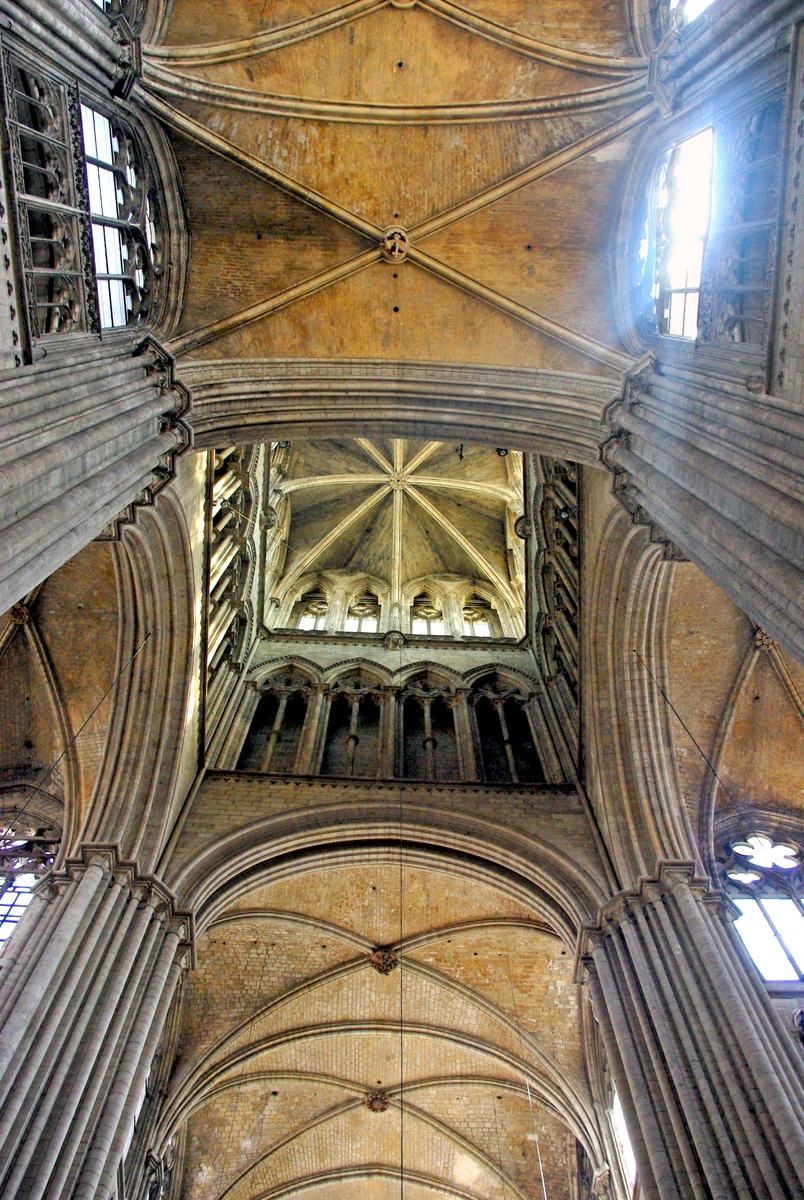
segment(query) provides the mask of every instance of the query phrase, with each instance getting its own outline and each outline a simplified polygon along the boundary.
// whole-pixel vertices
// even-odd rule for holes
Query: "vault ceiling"
[[[449,576],[489,583],[519,622],[524,623],[524,566],[521,544],[512,527],[523,510],[522,459],[516,451],[501,455],[484,447],[444,444],[435,440],[363,439],[300,441],[273,453],[272,500],[279,505],[287,547],[283,572],[273,587],[282,598],[315,572],[347,572],[384,585],[393,610],[418,581]]]
[[[565,0],[527,4],[503,0],[463,8],[446,0],[359,0],[343,5],[225,1],[214,6],[174,0],[158,44],[146,46],[142,98],[169,128],[187,199],[192,244],[186,300],[173,348],[180,356],[228,362],[259,359],[356,358],[517,366],[617,377],[633,363],[618,339],[607,252],[633,136],[657,110],[646,90],[646,62],[633,53],[624,3],[581,3]],[[393,226],[404,230],[394,255],[383,257],[382,238]]]
[[[252,891],[218,919],[199,943],[199,970],[188,978],[180,1061],[166,1110],[166,1129],[190,1113],[183,1195],[189,1200],[309,1194],[416,1200],[452,1195],[463,1200],[540,1200],[539,1156],[550,1200],[569,1197],[568,1162],[574,1160],[576,1132],[595,1150],[595,1124],[582,1047],[581,989],[571,983],[573,955],[527,904],[484,882],[462,880],[436,865],[400,865],[392,851],[377,850],[370,862],[317,869]],[[377,947],[392,948],[381,973],[371,962]]]

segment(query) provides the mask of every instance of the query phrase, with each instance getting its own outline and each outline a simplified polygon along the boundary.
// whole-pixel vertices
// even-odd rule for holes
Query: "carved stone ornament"
[[[366,1101],[366,1105],[371,1112],[378,1113],[385,1112],[389,1106],[389,1100],[387,1095],[383,1092],[379,1092],[369,1095]]]
[[[387,633],[384,639],[384,644],[387,649],[396,650],[403,648],[406,643],[406,639],[403,633],[397,630],[392,630]]]
[[[401,263],[407,256],[409,245],[408,235],[402,227],[391,226],[384,233],[380,243],[381,252],[386,262]]]
[[[13,623],[20,626],[27,624],[30,619],[30,611],[26,605],[22,602],[15,603],[10,611],[10,618]]]
[[[389,975],[398,965],[398,956],[392,949],[385,947],[381,947],[374,951],[370,960],[372,967],[379,973],[383,975]]]
[[[755,642],[757,649],[768,651],[776,647],[776,641],[767,633],[763,629],[758,629],[755,634]]]
[[[516,536],[524,540],[531,536],[534,532],[532,523],[526,514],[522,514],[516,520],[514,524],[514,531]]]

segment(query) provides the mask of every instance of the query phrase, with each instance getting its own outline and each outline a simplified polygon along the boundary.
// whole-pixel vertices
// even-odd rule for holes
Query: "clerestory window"
[[[379,625],[380,606],[377,597],[367,590],[350,605],[347,616],[344,621],[344,631],[351,632],[376,633]]]
[[[712,4],[714,0],[670,0],[670,12],[675,15],[676,24],[680,27],[689,24],[699,16]]]
[[[0,840],[0,944],[6,941],[23,915],[33,896],[33,887],[53,866],[59,843],[59,833],[52,828],[28,825],[17,820],[4,828]]]
[[[301,630],[309,631],[326,629],[328,606],[327,596],[321,590],[305,593],[297,607],[297,618],[296,627]]]
[[[491,605],[480,597],[475,595],[470,597],[464,607],[462,615],[464,635],[475,637],[492,637],[493,618]]]
[[[768,837],[756,834],[732,846],[732,853],[726,869],[727,892],[742,915],[733,923],[751,957],[766,981],[804,982],[804,905],[802,901],[803,887],[800,850],[786,843],[775,843]]]
[[[162,270],[161,225],[155,187],[131,131],[116,117],[79,103],[75,87],[8,58],[5,73],[7,126],[10,139],[30,337],[106,329],[152,322]]]
[[[149,188],[133,139],[120,125],[82,103],[81,112],[100,322],[102,329],[142,323],[148,318],[155,277],[159,274],[159,239],[153,194]]]
[[[659,329],[661,333],[693,339],[697,337],[702,270],[711,214],[714,135],[711,126],[673,146],[660,184],[657,223],[656,288]]]
[[[446,629],[442,611],[438,608],[427,594],[423,593],[415,597],[411,610],[411,632],[415,635],[429,635],[442,636],[446,634]]]

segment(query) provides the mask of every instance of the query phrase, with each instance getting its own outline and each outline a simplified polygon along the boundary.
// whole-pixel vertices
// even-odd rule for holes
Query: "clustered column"
[[[173,911],[171,895],[152,878],[140,878],[133,864],[119,862],[114,847],[85,847],[81,860],[69,860],[64,871],[50,877],[45,889],[35,896],[3,959],[0,974],[0,1195],[4,1198],[108,1197],[115,1190],[118,1167],[133,1127],[176,984],[187,961],[191,928],[189,919]]]
[[[129,504],[171,477],[173,457],[190,444],[190,429],[179,419],[189,406],[189,393],[172,378],[172,359],[149,337],[132,353],[131,341],[119,339],[110,345],[93,340],[70,353],[55,354],[53,362],[0,371],[0,612],[25,595],[113,522]]]
[[[590,930],[591,954],[585,960],[593,1001],[618,1093],[628,1116],[641,1187],[646,1200],[703,1200],[710,1197],[786,1200],[804,1192],[804,1059],[791,1031],[787,1031],[760,984],[741,966],[729,933],[717,912],[722,900],[694,878],[692,863],[660,863],[659,878],[643,882],[638,891],[622,893],[604,907],[596,927]]]
[[[798,403],[750,390],[752,361],[747,351],[730,348],[732,372],[742,368],[742,378],[724,378],[725,364],[713,349],[693,347],[685,353],[662,350],[663,358],[645,378],[629,388],[626,402],[613,406],[608,415],[616,434],[602,449],[603,460],[616,472],[615,491],[635,516],[653,520],[673,542],[755,620],[798,658],[804,653],[804,484],[804,440]]]

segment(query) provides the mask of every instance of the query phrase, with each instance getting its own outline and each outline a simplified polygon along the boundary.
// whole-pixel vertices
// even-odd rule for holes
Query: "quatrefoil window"
[[[734,852],[742,857],[746,857],[751,864],[768,869],[777,868],[787,870],[791,870],[799,865],[800,859],[797,851],[789,845],[782,843],[773,843],[770,838],[760,835],[752,835],[747,837],[745,842],[733,845]]]

